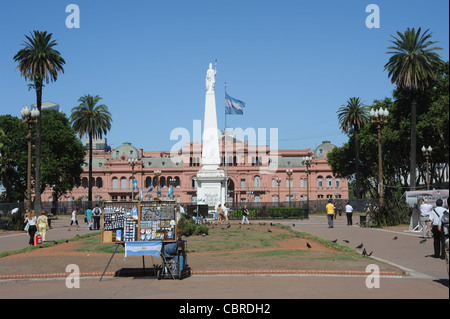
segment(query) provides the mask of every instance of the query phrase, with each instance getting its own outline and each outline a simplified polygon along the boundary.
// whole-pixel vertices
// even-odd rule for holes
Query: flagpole
[[[225,111],[225,121],[224,138],[225,156],[224,160],[225,170],[225,204],[227,201],[228,182],[227,169],[228,168],[227,161],[227,140],[226,135],[227,121],[226,102],[224,107]],[[225,83],[225,101],[226,99],[226,81]]]

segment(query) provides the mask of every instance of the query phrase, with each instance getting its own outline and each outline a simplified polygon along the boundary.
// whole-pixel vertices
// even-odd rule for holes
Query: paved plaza
[[[14,279],[2,280],[0,284],[0,298],[43,298],[58,299],[75,298],[138,299],[142,298],[159,299],[185,299],[206,300],[217,299],[223,301],[231,299],[349,299],[449,299],[448,276],[445,266],[445,261],[431,257],[433,249],[431,239],[420,245],[420,234],[408,232],[406,226],[386,229],[370,229],[357,226],[347,226],[345,220],[335,220],[335,228],[328,228],[326,216],[312,216],[306,220],[286,220],[280,221],[298,231],[305,232],[329,240],[337,239],[339,244],[354,248],[362,242],[368,251],[373,251],[372,259],[375,266],[378,261],[390,263],[400,268],[405,272],[405,276],[381,276],[378,281],[379,287],[368,288],[367,283],[376,283],[364,275],[285,274],[279,273],[268,275],[195,275],[182,280],[159,280],[149,277],[105,277],[100,282],[98,277],[80,278],[79,288],[69,288],[71,281],[65,278],[32,279],[18,280]],[[26,234],[0,235],[0,251],[22,248],[27,238]],[[56,221],[53,229],[48,234],[49,240],[84,234],[88,232],[82,224],[78,232],[68,232],[64,221]]]

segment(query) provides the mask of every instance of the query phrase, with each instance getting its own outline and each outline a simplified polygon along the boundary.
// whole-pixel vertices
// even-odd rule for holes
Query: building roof
[[[323,141],[322,144],[317,147],[314,153],[315,153],[315,159],[319,159],[324,158],[326,154],[336,147],[335,145],[331,144],[331,142],[329,141]]]

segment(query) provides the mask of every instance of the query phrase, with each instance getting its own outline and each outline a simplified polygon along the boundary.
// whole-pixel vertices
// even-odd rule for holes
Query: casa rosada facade
[[[276,203],[307,201],[308,191],[310,200],[331,199],[348,199],[348,184],[347,179],[333,176],[331,169],[326,160],[327,153],[336,147],[326,140],[313,151],[309,149],[285,150],[270,151],[268,146],[251,146],[228,135],[225,149],[224,136],[219,143],[222,155],[220,169],[225,170],[228,177],[228,203],[255,205],[259,203]],[[127,201],[139,198],[141,189],[144,201],[156,198],[169,199],[169,189],[171,184],[173,191],[172,198],[180,203],[195,203],[197,198],[196,179],[197,173],[201,168],[201,143],[187,143],[176,155],[169,152],[143,151],[126,142],[112,151],[105,148],[93,150],[93,184],[92,195],[94,201]],[[88,189],[88,156],[87,154],[81,179],[81,185],[68,193],[61,200],[73,201],[82,199],[87,201]],[[42,201],[52,201],[52,191],[48,188],[42,194]]]

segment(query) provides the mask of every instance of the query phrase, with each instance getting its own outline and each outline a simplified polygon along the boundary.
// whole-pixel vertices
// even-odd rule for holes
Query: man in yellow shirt
[[[334,206],[331,199],[329,199],[328,204],[326,206],[326,211],[327,215],[328,223],[329,228],[333,228],[333,222],[334,210]]]

